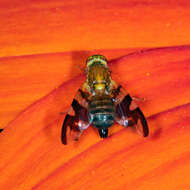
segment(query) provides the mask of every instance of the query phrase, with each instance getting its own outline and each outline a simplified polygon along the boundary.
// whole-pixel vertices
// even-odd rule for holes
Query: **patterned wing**
[[[67,132],[68,126],[70,129],[70,135],[72,139],[77,140],[78,140],[83,130],[87,129],[90,124],[88,117],[87,107],[88,103],[88,98],[89,94],[81,89],[79,89],[75,97],[72,102],[71,106],[71,110],[66,114],[62,127],[61,139],[63,144],[67,145]]]
[[[135,126],[139,134],[145,137],[148,136],[149,132],[148,125],[143,113],[137,105],[135,101],[135,98],[132,98],[124,89],[120,84],[118,87],[113,90],[113,100],[115,101],[116,107],[116,121],[120,124],[124,126]]]

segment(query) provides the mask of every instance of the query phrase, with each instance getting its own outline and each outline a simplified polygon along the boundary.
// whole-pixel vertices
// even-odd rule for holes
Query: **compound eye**
[[[98,62],[103,65],[107,67],[107,62],[106,58],[102,55],[93,55],[89,57],[86,62],[87,66],[88,67],[94,63],[94,62]]]

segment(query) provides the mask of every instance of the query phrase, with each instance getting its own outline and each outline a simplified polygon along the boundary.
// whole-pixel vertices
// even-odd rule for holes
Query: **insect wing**
[[[137,108],[134,113],[135,116],[133,117],[137,117],[136,121],[136,125],[135,126],[138,133],[139,134],[145,137],[147,137],[149,133],[148,125],[143,113],[142,112],[139,108]]]
[[[83,130],[87,129],[90,124],[88,119],[87,106],[87,94],[83,90],[79,89],[75,97],[72,102],[71,107],[71,108],[67,114],[66,114],[62,127],[61,137],[62,143],[66,145],[67,143],[67,139],[68,135],[70,136],[72,140],[78,140]],[[68,132],[68,127],[70,130],[69,135]]]
[[[113,98],[115,102],[116,106],[116,121],[120,124],[124,126],[135,126],[136,129],[139,134],[145,137],[148,136],[149,132],[148,125],[143,113],[142,112],[136,103],[136,101],[139,99],[135,98],[132,98],[124,89],[120,84],[114,91],[113,89]]]

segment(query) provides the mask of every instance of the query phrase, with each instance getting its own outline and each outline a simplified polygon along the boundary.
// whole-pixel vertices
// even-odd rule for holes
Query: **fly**
[[[67,132],[68,126],[70,129],[70,133],[74,139],[74,140],[78,140],[83,131],[91,125],[95,127],[98,131],[101,138],[106,138],[108,135],[108,131],[111,126],[116,122],[125,127],[135,126],[138,132],[144,137],[148,136],[149,132],[148,125],[143,113],[142,112],[135,102],[135,99],[131,97],[127,91],[119,84],[118,84],[111,78],[110,71],[107,64],[107,60],[104,56],[100,55],[92,55],[87,59],[86,64],[86,80],[82,86],[77,92],[72,102],[70,111],[66,115],[62,127],[62,132],[61,139],[63,144],[67,145]]]

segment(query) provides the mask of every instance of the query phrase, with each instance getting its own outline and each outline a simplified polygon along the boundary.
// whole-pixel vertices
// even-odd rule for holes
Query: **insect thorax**
[[[89,66],[87,72],[87,83],[90,88],[91,93],[96,94],[104,94],[109,92],[109,90],[111,82],[110,72],[108,68],[104,65],[98,62],[95,62]]]

